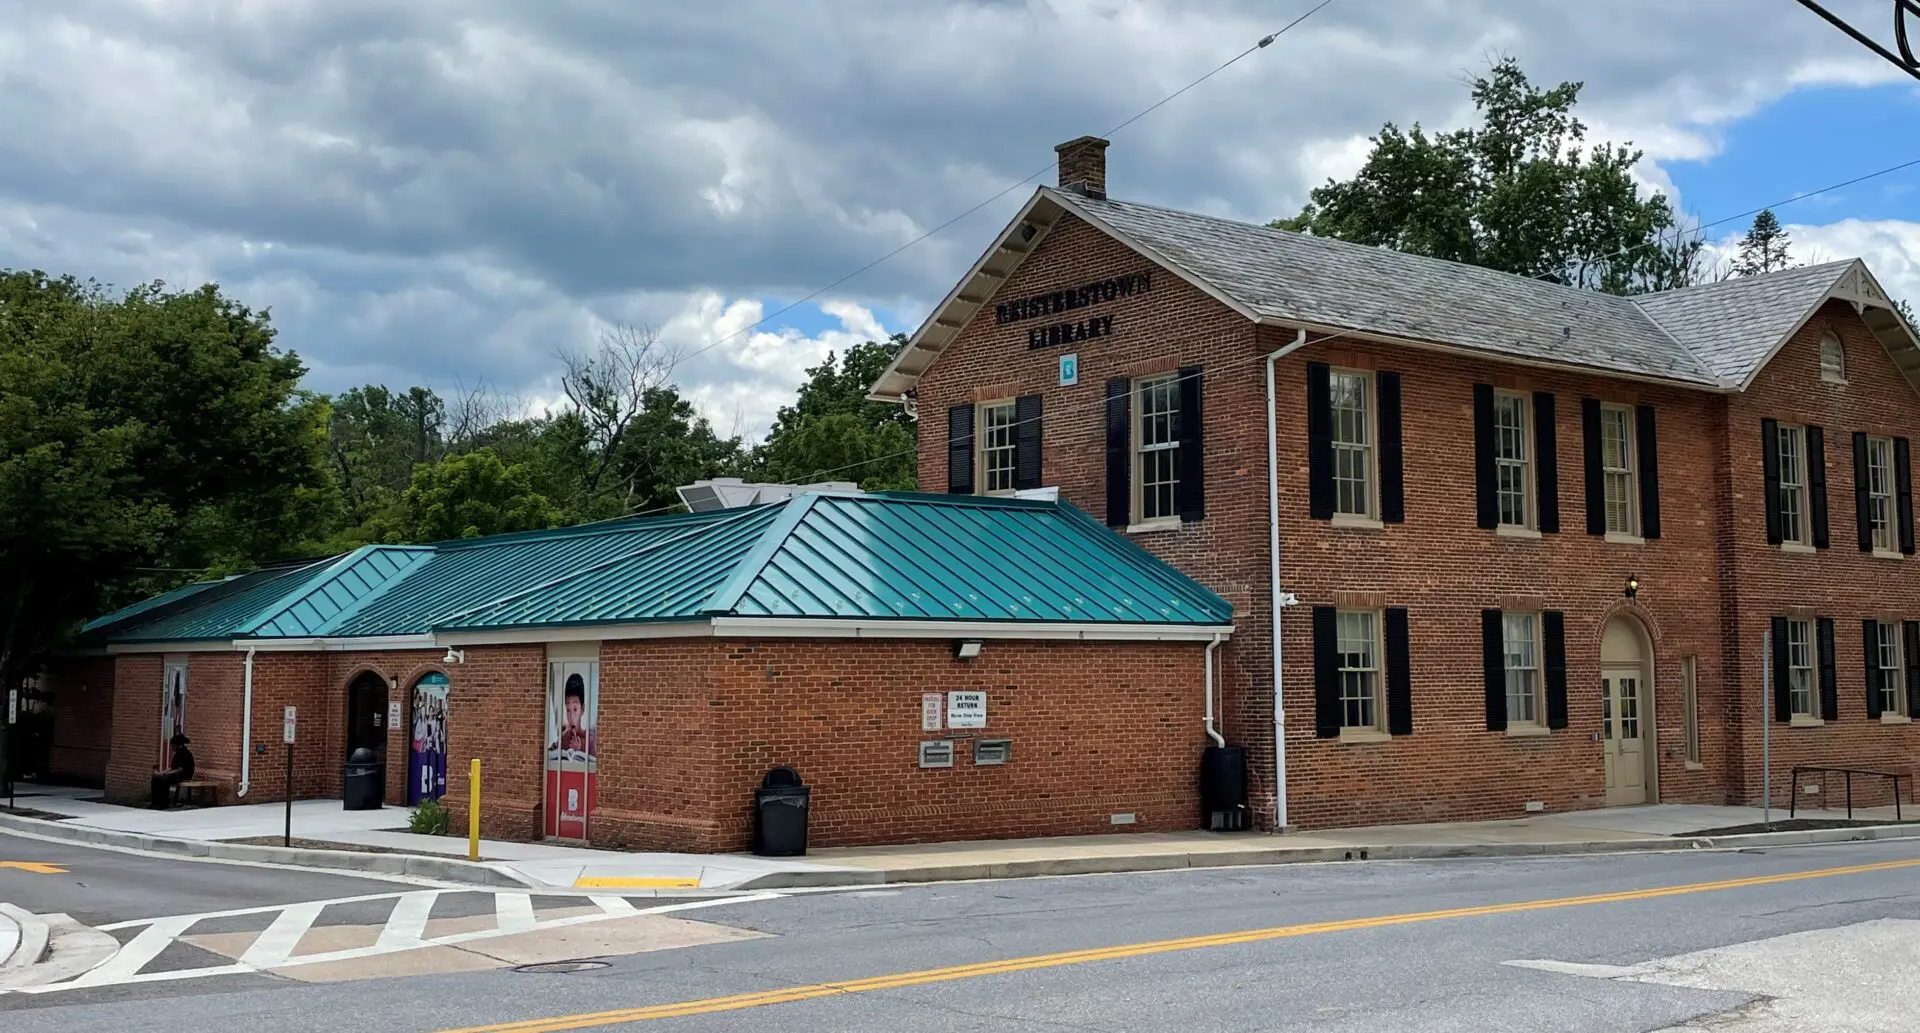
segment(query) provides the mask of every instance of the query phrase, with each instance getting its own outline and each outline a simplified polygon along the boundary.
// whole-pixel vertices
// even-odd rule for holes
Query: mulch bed
[[[1917,820],[1893,821],[1855,820],[1815,818],[1794,818],[1774,821],[1770,823],[1755,823],[1695,831],[1683,835],[1708,837],[1773,832],[1788,832],[1919,824]]]

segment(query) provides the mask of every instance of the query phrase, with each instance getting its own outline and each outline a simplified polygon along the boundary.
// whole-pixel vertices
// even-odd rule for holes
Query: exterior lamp
[[[1640,586],[1637,577],[1633,575],[1629,575],[1625,585],[1624,596],[1629,599],[1634,599],[1637,595]]]
[[[963,640],[956,643],[955,654],[957,659],[968,660],[975,658],[981,653],[982,643],[978,640]]]

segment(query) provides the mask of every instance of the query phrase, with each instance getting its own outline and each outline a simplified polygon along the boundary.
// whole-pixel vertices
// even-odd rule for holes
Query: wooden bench
[[[204,806],[217,806],[220,783],[207,780],[190,780],[174,785],[171,790],[172,802],[177,805],[183,803],[192,805],[198,797]]]
[[[1892,783],[1896,822],[1903,820],[1901,809],[1901,784],[1903,780],[1911,781],[1912,773],[1905,769],[1869,767],[1855,767],[1837,764],[1805,764],[1792,767],[1792,784],[1790,790],[1790,819],[1796,814],[1799,794],[1800,776],[1805,773],[1843,774],[1845,778],[1845,797],[1848,821],[1853,819],[1852,776],[1858,774],[1891,779]]]

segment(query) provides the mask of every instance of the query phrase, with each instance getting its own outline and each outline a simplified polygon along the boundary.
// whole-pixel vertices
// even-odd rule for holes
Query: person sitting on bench
[[[176,733],[169,742],[171,767],[164,771],[156,769],[151,781],[151,806],[155,809],[165,809],[170,806],[173,786],[189,781],[193,778],[195,767],[193,755],[188,747],[189,739],[184,733]]]

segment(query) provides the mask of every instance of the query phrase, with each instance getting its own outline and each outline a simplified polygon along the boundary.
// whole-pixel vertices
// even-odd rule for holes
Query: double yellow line
[[[847,994],[866,993],[1010,973],[1328,933],[1370,929],[1443,920],[1635,901],[1919,867],[1920,858],[1590,895],[1301,924],[1038,955],[830,983],[808,984],[779,989],[667,1004],[468,1027],[442,1033],[550,1033],[594,1027],[735,1011]]]

